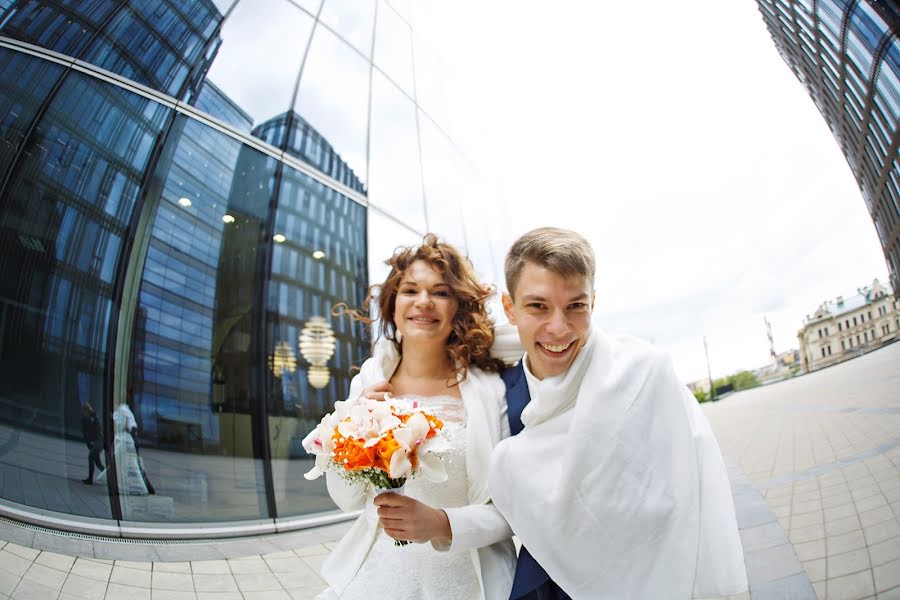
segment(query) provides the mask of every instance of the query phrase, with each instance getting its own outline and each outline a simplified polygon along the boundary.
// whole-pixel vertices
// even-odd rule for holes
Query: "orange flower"
[[[376,451],[375,467],[389,473],[391,458],[393,454],[400,446],[394,437],[392,432],[388,432],[379,442],[375,447]]]
[[[365,448],[364,441],[353,438],[341,438],[336,433],[335,438],[335,461],[345,469],[350,471],[363,469],[373,467],[375,459],[375,447]]]

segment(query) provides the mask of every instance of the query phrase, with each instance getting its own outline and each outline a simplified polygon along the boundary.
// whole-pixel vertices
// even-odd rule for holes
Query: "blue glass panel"
[[[34,118],[50,90],[62,73],[62,67],[24,54],[0,48],[0,174],[7,172],[16,153],[20,150]]]
[[[361,365],[367,353],[366,327],[348,317],[331,316],[332,308],[341,302],[351,307],[363,307],[368,283],[366,264],[366,212],[365,208],[293,169],[285,168],[275,221],[275,231],[286,239],[277,245],[273,254],[266,347],[269,355],[268,386],[269,431],[275,495],[280,516],[304,514],[333,508],[322,480],[308,482],[301,476],[312,467],[312,458],[301,448],[300,441],[333,406],[334,400],[348,398],[352,367]],[[309,384],[307,374],[309,366],[298,348],[298,338],[309,317],[325,317],[335,332],[336,352],[326,364],[330,378],[325,388],[318,390]]]
[[[116,13],[84,53],[83,60],[175,97],[187,97],[200,88],[215,52],[221,42],[217,35],[218,27],[224,16],[211,0],[159,0],[152,2],[134,0],[117,9]]]
[[[146,475],[157,495],[152,503],[142,494],[130,494],[127,474],[120,479],[124,516],[127,520],[194,522],[268,517],[258,427],[260,388],[258,374],[264,367],[255,349],[262,332],[262,240],[275,172],[275,160],[191,119],[177,118],[167,146],[167,160],[156,172],[162,184],[159,196],[152,199],[155,211],[135,316],[132,358],[132,411],[141,424],[140,444]],[[131,484],[141,492],[140,480]]]
[[[875,102],[889,122],[894,124],[894,128],[900,117],[900,41],[895,37],[883,56],[875,82],[876,95]]]
[[[371,57],[375,18],[375,0],[326,0],[319,18],[321,23],[325,24],[333,31],[354,47],[366,57]]]
[[[13,0],[6,9],[0,9],[0,34],[71,56],[78,56],[83,48],[101,27],[104,21],[109,18],[119,4],[116,0]]]
[[[111,517],[106,485],[85,486],[80,480],[88,475],[88,442],[100,444],[95,431],[86,439],[82,427],[82,407],[90,405],[102,417],[106,401],[104,392],[111,349],[109,342],[115,274],[122,258],[122,240],[127,236],[141,181],[168,115],[167,109],[112,86],[71,72],[24,145],[22,156],[13,167],[0,211],[0,322],[0,394],[6,437],[11,443],[0,466],[1,497],[39,508],[95,517]]]

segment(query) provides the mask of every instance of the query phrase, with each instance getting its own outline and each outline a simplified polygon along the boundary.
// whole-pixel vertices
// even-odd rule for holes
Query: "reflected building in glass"
[[[435,57],[415,33],[417,3],[261,0],[44,1],[10,0],[0,3],[0,452],[0,512],[22,519],[117,535],[165,535],[166,526],[180,525],[179,536],[271,531],[340,519],[321,482],[302,478],[312,463],[299,442],[336,400],[347,397],[352,372],[368,355],[370,341],[364,325],[332,314],[336,304],[363,307],[369,283],[385,276],[384,261],[397,246],[417,243],[429,230],[466,249],[485,279],[498,281],[500,255],[485,233],[485,192],[448,133]],[[303,330],[316,318],[325,318],[335,337],[333,357],[314,378],[297,342]],[[105,472],[87,486],[87,444],[80,425],[85,404],[101,416]]]
[[[855,176],[878,233],[885,254],[893,289],[900,290],[900,132],[900,7],[895,0],[757,0],[761,12],[779,52],[801,82],[824,117]]]

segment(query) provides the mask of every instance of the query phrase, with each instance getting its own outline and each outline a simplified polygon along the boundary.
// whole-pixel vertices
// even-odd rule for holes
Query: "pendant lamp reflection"
[[[308,373],[308,380],[311,386],[317,389],[321,389],[327,386],[330,376],[326,363],[333,356],[335,349],[335,336],[328,322],[322,317],[311,317],[303,328],[299,337],[299,348],[302,355],[310,365]]]
[[[286,341],[280,341],[276,343],[274,351],[269,357],[269,366],[273,374],[276,378],[280,378],[285,371],[292,373],[296,372],[297,366],[297,361],[294,352],[290,343]]]

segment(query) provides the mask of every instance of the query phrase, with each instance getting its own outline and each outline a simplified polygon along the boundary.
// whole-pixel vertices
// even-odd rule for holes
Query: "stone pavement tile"
[[[852,531],[847,533],[826,538],[826,547],[828,555],[836,555],[866,547],[866,541],[862,531]]]
[[[77,558],[70,571],[71,574],[77,575],[106,582],[109,578],[113,566],[79,557]]]
[[[159,590],[181,591],[190,590],[193,594],[194,586],[191,574],[153,571],[152,576],[152,588],[154,591]]]
[[[760,500],[759,502],[737,502],[735,508],[737,520],[741,528],[755,527],[776,521],[776,517],[769,507],[764,501]]]
[[[130,569],[134,569],[146,571],[152,571],[153,567],[153,563],[148,561],[137,561],[119,560],[115,560],[114,566],[122,567]]]
[[[265,561],[272,573],[289,573],[299,569],[305,569],[307,565],[298,557],[293,555],[289,558],[266,559]]]
[[[191,591],[157,590],[153,589],[151,595],[151,600],[196,600],[196,596],[195,592]]]
[[[900,537],[894,537],[887,540],[868,546],[872,565],[877,566],[882,565],[900,558]]]
[[[900,587],[896,587],[891,589],[877,594],[877,600],[900,600]]]
[[[23,558],[31,562],[39,555],[40,551],[30,547],[26,547],[13,543],[9,543],[4,546],[4,550]]]
[[[738,594],[732,595],[726,597],[725,600],[751,600],[751,597],[749,591]]]
[[[32,564],[23,577],[23,581],[31,581],[39,584],[45,587],[52,588],[56,590],[60,590],[67,577],[67,573],[50,568],[39,564]]]
[[[227,561],[223,559],[224,560],[209,560],[191,561],[191,567],[193,575],[202,574],[207,574],[211,575],[218,574],[231,574],[231,572]]]
[[[852,497],[849,492],[837,493],[832,495],[824,496],[822,502],[824,509],[833,508],[847,504],[851,504],[854,502]]]
[[[153,562],[153,571],[172,573],[185,573],[190,574],[192,571],[190,562]]]
[[[230,573],[226,574],[201,574],[195,573],[193,577],[195,592],[240,592],[234,577]]]
[[[294,553],[301,558],[305,556],[315,556],[319,554],[328,554],[328,548],[327,548],[321,544],[316,544],[312,546],[304,546],[301,548],[294,548]]]
[[[826,582],[824,581],[813,583],[813,588],[817,596],[818,600],[826,600]]]
[[[32,561],[6,551],[5,547],[3,550],[0,550],[0,571],[5,571],[19,577],[22,577],[31,565]]]
[[[859,503],[861,501],[876,496],[881,495],[881,491],[877,484],[873,482],[871,484],[860,487],[851,488],[851,495],[855,502]]]
[[[196,595],[197,600],[244,600],[243,595],[238,592],[197,592]]]
[[[96,557],[83,557],[88,560],[99,563],[109,565],[111,568],[114,564],[116,559],[105,558],[94,556]]]
[[[45,566],[66,573],[68,573],[75,561],[76,557],[43,550],[34,562],[37,564]]]
[[[257,591],[243,592],[244,600],[291,600],[290,594],[283,590],[271,590],[269,591]]]
[[[827,562],[825,558],[811,560],[802,562],[802,565],[808,576],[811,582],[824,581],[827,577]]]
[[[826,537],[825,527],[821,525],[815,525],[790,531],[789,536],[791,543],[800,543],[823,539]]]
[[[887,504],[883,506],[859,513],[860,521],[864,528],[867,527],[888,521],[896,520],[892,510]]]
[[[823,511],[817,511],[800,514],[793,513],[790,518],[790,529],[798,529],[824,523],[824,518]]]
[[[151,571],[140,569],[134,569],[115,565],[111,573],[109,582],[134,587],[145,588],[149,589],[151,586]]]
[[[888,502],[892,503],[895,502],[900,501],[900,487],[890,488],[886,489],[882,486],[882,494],[884,495]]]
[[[824,516],[827,521],[831,521],[843,518],[851,517],[857,514],[856,506],[851,500],[850,502],[837,506],[826,508],[824,510]]]
[[[313,587],[324,584],[322,580],[310,567],[304,565],[303,570],[299,570],[291,573],[276,573],[275,575],[282,586],[286,589],[290,589],[308,587]]]
[[[753,600],[782,600],[786,598],[793,600],[816,600],[817,596],[809,580],[803,573],[777,579],[766,583],[752,589],[752,595]]]
[[[327,555],[311,555],[302,557],[304,561],[313,571],[317,575],[321,576],[321,569],[323,563],[327,557]]]
[[[238,587],[242,593],[260,591],[283,590],[282,586],[273,573],[247,573],[245,574],[235,574],[234,577]]]
[[[868,570],[845,576],[827,579],[827,596],[828,600],[858,600],[875,594],[872,572]]]
[[[867,543],[870,545],[881,542],[893,537],[900,536],[900,523],[896,519],[888,521],[869,527],[864,528],[864,532]]]
[[[814,501],[795,501],[791,506],[791,512],[795,515],[800,515],[815,512],[820,512],[824,509],[821,500],[816,500]]]
[[[773,512],[777,518],[789,517],[791,514],[791,505],[783,505],[785,506],[772,507]]]
[[[151,562],[157,560],[158,558],[153,546],[145,544],[113,543],[101,542],[94,541],[93,546],[94,558],[113,561],[118,560],[149,561]]]
[[[829,555],[827,558],[827,572],[829,578],[838,577],[870,569],[870,564],[869,555],[867,549],[862,548],[851,552],[835,555]]]
[[[900,585],[900,560],[897,560],[878,566],[873,569],[873,574],[875,583],[876,591],[881,592],[889,590]]]
[[[255,556],[271,552],[276,552],[282,549],[268,542],[258,540],[250,541],[243,540],[236,542],[224,542],[211,545],[221,554],[223,558],[230,559],[240,558],[250,556]]]
[[[75,597],[91,600],[99,600],[104,598],[107,587],[107,581],[102,581],[70,573],[67,578],[62,588],[62,593]]]
[[[23,579],[10,596],[11,600],[44,600],[57,598],[59,592],[59,588],[53,588],[42,585],[36,582]]]
[[[31,547],[35,536],[35,531],[15,525],[4,523],[0,523],[0,539],[10,543],[14,543],[26,547]]]
[[[804,561],[809,561],[826,557],[826,544],[825,540],[814,540],[816,541],[802,543],[798,544],[794,544],[795,551],[799,560]],[[749,549],[745,546],[745,552]]]
[[[797,558],[792,545],[787,543],[780,546],[752,552],[745,553],[745,563],[751,591],[773,580],[779,579],[802,572],[802,566]]]
[[[889,504],[883,493],[879,492],[874,495],[855,502],[857,510],[860,514],[873,509],[885,506]]]
[[[287,590],[292,600],[314,600],[320,593],[326,589],[325,585],[320,587],[300,588],[292,588]]]
[[[22,577],[0,570],[0,594],[7,595],[11,594],[20,581]]]
[[[221,560],[225,558],[216,546],[207,544],[194,544],[190,545],[159,545],[155,546],[155,551],[160,561],[182,562],[186,561],[203,560]]]
[[[294,558],[295,556],[292,551],[288,550],[281,550],[283,551],[269,553],[261,556],[264,560],[268,561],[273,559],[288,558]]]
[[[271,573],[271,571],[266,563],[260,556],[255,557],[249,557],[237,559],[229,559],[227,563],[233,574]]]
[[[151,600],[151,590],[148,588],[132,587],[112,582],[110,582],[107,589],[105,600]]]
[[[825,529],[828,536],[833,536],[842,534],[857,530],[863,529],[858,518],[855,514],[854,516],[829,521],[825,523]]]

